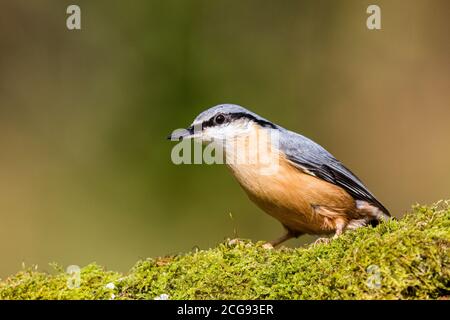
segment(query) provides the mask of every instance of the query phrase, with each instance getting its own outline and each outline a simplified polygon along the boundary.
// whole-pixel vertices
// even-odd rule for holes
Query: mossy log
[[[137,262],[128,274],[108,271],[94,263],[80,269],[79,282],[74,284],[73,274],[69,274],[62,269],[51,274],[41,272],[33,268],[25,269],[0,282],[0,299],[7,299],[447,299],[450,294],[450,201],[441,201],[431,206],[414,206],[411,212],[398,221],[394,220],[381,224],[375,228],[366,227],[346,233],[327,244],[309,245],[299,248],[264,249],[261,243],[253,243],[247,240],[227,241],[207,250],[199,250],[181,255],[147,259]]]

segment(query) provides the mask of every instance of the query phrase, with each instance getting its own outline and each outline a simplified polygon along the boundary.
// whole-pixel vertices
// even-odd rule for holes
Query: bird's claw
[[[227,242],[229,246],[234,246],[239,244],[240,242],[241,244],[241,240],[237,238],[232,239],[228,240],[228,242]]]
[[[330,243],[331,241],[331,239],[330,238],[322,237],[320,238],[318,238],[313,244],[313,245],[326,244]]]
[[[266,242],[268,243],[263,244],[262,247],[267,250],[271,250],[275,248],[274,247],[270,242]]]

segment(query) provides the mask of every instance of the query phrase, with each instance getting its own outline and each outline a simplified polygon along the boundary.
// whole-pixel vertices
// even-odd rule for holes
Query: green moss
[[[415,206],[412,211],[399,221],[390,221],[375,228],[369,227],[346,233],[330,243],[294,249],[265,250],[261,242],[256,244],[243,240],[235,244],[223,243],[212,249],[193,252],[178,256],[143,260],[138,262],[127,275],[107,271],[94,264],[82,268],[79,287],[68,286],[69,275],[61,270],[54,275],[43,273],[30,269],[22,271],[0,283],[0,299],[154,299],[162,294],[167,294],[172,299],[399,299],[433,299],[447,297],[450,291],[450,202],[443,201],[431,206]]]

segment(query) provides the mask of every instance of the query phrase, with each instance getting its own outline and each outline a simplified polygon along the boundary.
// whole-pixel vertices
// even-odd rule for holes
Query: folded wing
[[[390,217],[389,212],[375,197],[355,175],[339,161],[332,156],[328,151],[313,141],[305,137],[290,131],[286,130],[280,141],[280,149],[283,150],[287,158],[293,165],[306,172],[326,181],[341,187],[345,190],[356,200],[363,200],[377,207]]]

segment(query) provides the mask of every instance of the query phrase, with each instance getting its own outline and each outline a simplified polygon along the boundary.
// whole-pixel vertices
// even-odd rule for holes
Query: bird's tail
[[[391,217],[388,211],[383,207],[383,209],[379,208],[379,207],[368,202],[363,200],[357,200],[356,202],[356,206],[360,214],[368,218],[368,224],[373,225],[371,226],[376,226],[381,222],[389,220]]]

